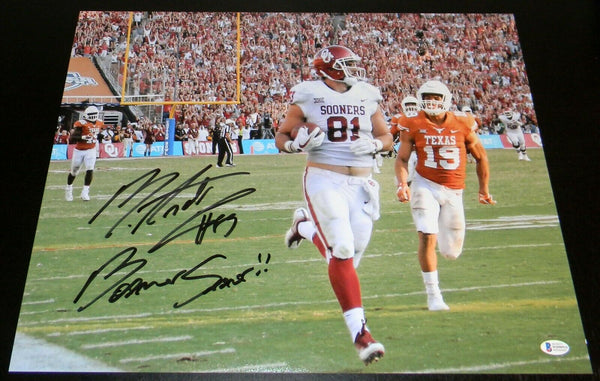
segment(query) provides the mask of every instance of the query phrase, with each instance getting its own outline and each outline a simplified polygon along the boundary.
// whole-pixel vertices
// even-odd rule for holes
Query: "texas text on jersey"
[[[401,129],[407,133],[414,142],[415,148],[419,154],[415,170],[423,177],[452,189],[463,189],[466,176],[467,151],[465,145],[465,138],[472,132],[472,128],[476,123],[472,116],[467,114],[458,115],[449,111],[445,121],[439,126],[429,120],[424,112],[420,111],[418,115],[413,117],[402,117],[398,122]]]

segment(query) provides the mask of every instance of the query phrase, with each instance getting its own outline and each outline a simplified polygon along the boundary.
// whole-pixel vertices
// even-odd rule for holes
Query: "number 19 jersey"
[[[420,111],[416,116],[410,117],[403,116],[398,122],[401,129],[408,134],[410,140],[414,142],[417,156],[416,172],[425,178],[452,189],[461,189],[465,187],[467,152],[465,142],[466,138],[472,131],[475,121],[473,117],[461,112],[447,112],[445,121],[439,126],[428,119],[424,111]]]

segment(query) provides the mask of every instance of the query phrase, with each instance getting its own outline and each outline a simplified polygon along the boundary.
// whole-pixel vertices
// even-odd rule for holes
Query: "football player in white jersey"
[[[420,109],[417,97],[411,96],[406,96],[401,102],[403,114],[408,117],[413,117],[417,115]],[[408,184],[410,185],[414,176],[415,169],[417,161],[416,151],[412,149],[408,163]]]
[[[407,97],[403,98],[401,102],[403,114],[409,117],[418,115],[419,107],[417,98],[413,96],[405,96]]]
[[[508,110],[499,115],[499,119],[505,126],[505,132],[507,137],[509,141],[518,153],[518,160],[531,161],[526,152],[526,146],[524,136],[522,129],[522,124],[520,120],[521,115],[517,112]]]
[[[288,247],[295,248],[305,239],[311,240],[327,260],[330,283],[341,307],[344,318],[360,359],[367,365],[383,356],[384,346],[372,338],[367,326],[362,303],[360,284],[356,269],[370,239],[374,220],[379,219],[379,184],[372,178],[373,158],[376,153],[392,149],[393,140],[379,105],[382,99],[379,89],[366,82],[366,70],[358,65],[361,58],[346,47],[334,45],[319,50],[314,58],[312,68],[319,80],[301,82],[291,89],[291,103],[275,138],[277,147],[282,151],[291,153],[303,151],[308,154],[303,180],[304,196],[307,208],[299,208],[294,212],[292,226],[286,234],[285,242]],[[313,123],[320,127],[311,131],[304,127],[299,128],[296,136],[293,140],[290,133],[303,123]]]

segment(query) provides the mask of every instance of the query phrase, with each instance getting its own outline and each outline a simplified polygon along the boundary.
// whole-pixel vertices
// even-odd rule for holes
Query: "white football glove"
[[[350,150],[357,155],[370,154],[374,154],[382,150],[384,144],[380,140],[376,139],[371,139],[367,137],[362,137],[352,142],[350,146]]]
[[[308,133],[308,128],[302,126],[298,131],[296,138],[291,142],[290,147],[293,150],[297,152],[304,151],[308,151],[317,147],[321,145],[325,137],[325,135],[320,128],[315,128],[312,132]]]

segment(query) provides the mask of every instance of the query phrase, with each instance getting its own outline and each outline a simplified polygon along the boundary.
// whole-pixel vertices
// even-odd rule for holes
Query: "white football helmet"
[[[338,45],[334,45],[324,48],[318,51],[313,60],[313,70],[319,77],[323,77],[352,86],[359,81],[366,81],[366,69],[358,66],[361,58],[348,48]]]
[[[451,105],[452,95],[446,85],[437,80],[431,80],[424,83],[417,92],[417,96],[420,108],[425,111],[429,115],[439,115],[450,110]],[[443,98],[440,100],[423,100],[423,94],[432,94],[439,95]]]
[[[419,110],[419,106],[418,105],[419,103],[416,97],[412,96],[406,96],[401,102],[403,113],[408,116],[412,116],[417,114]]]
[[[513,114],[513,111],[508,110],[506,111],[505,111],[501,114],[509,121],[514,121],[512,120],[517,118],[515,118],[516,116],[514,112]]]
[[[463,106],[461,110],[463,112],[468,113],[472,113],[472,109],[471,108],[467,106]]]
[[[83,117],[86,120],[92,122],[98,120],[99,115],[99,111],[97,107],[93,106],[89,106],[84,110]]]

